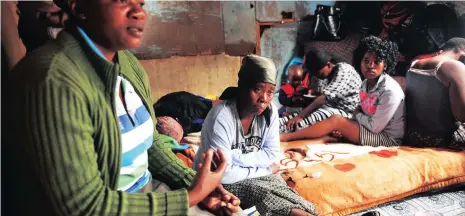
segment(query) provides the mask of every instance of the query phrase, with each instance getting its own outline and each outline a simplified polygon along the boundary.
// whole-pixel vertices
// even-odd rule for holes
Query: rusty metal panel
[[[256,1],[256,19],[261,22],[273,22],[282,21],[281,14],[284,10],[286,12],[290,12],[295,11],[296,5],[296,3],[292,1]]]
[[[147,23],[142,44],[138,49],[133,50],[138,58],[143,59],[162,58],[177,55],[219,54],[225,52],[225,45],[220,2],[182,1],[146,1],[145,8],[147,12]]]
[[[282,20],[282,12],[294,12],[294,17],[295,21],[301,21],[304,17],[309,15],[313,15],[317,5],[319,4],[323,5],[334,6],[335,1],[256,1],[256,19],[261,22],[278,22]]]
[[[284,70],[284,68],[289,61],[293,57],[294,53],[294,49],[296,45],[296,38],[298,26],[298,23],[287,23],[285,24],[280,24],[265,30],[262,35],[260,43],[261,43],[261,55],[265,57],[271,58],[274,62],[277,68],[277,80],[279,80]],[[277,82],[276,90],[279,90],[280,86],[280,82]],[[278,103],[275,105],[279,105],[279,101]]]
[[[233,56],[242,56],[253,53],[256,43],[256,31],[255,8],[255,1],[222,1],[223,24],[224,26],[225,48],[226,53]]]

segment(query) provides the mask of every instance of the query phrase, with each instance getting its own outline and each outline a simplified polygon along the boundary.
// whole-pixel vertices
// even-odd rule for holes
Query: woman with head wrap
[[[348,119],[338,115],[334,115],[331,117],[305,129],[291,133],[281,135],[281,141],[287,141],[299,139],[307,139],[318,138],[329,135],[335,131],[337,136],[341,136],[356,144],[375,146],[397,146],[402,144],[405,124],[404,119],[405,112],[404,101],[404,94],[399,84],[391,77],[387,74],[395,67],[397,57],[399,53],[397,45],[389,41],[385,41],[373,36],[362,39],[360,44],[361,48],[364,52],[363,58],[361,60],[361,71],[365,79],[360,89],[360,105],[353,114],[354,119]]]
[[[152,106],[151,93],[146,73],[136,58],[128,50],[140,46],[146,19],[143,0],[116,1],[112,0],[63,0],[56,2],[71,15],[65,30],[60,33],[57,38],[27,55],[17,66],[13,74],[13,93],[10,112],[21,113],[10,122],[13,126],[11,137],[14,141],[9,150],[15,172],[8,176],[14,179],[14,192],[9,198],[15,200],[14,215],[187,215],[190,207],[202,202],[212,210],[225,210],[230,213],[238,210],[239,201],[219,184],[225,169],[224,155],[219,151],[218,167],[216,171],[209,171],[213,155],[212,149],[205,152],[202,168],[196,173],[182,164],[169,147],[170,139],[159,134],[155,129],[156,122]],[[152,192],[160,181],[166,183],[173,191],[158,193]]]
[[[240,198],[242,208],[248,208],[255,206],[260,214],[267,215],[307,215],[314,212],[314,207],[298,195],[294,190],[289,187],[281,176],[277,174],[279,167],[273,163],[277,160],[280,153],[279,126],[277,109],[271,103],[275,91],[276,67],[270,59],[254,55],[244,57],[238,76],[238,87],[228,87],[219,98],[224,101],[213,107],[205,119],[202,129],[201,144],[194,161],[194,166],[200,162],[202,154],[210,148],[223,151],[227,161],[227,167],[222,180],[224,187]]]

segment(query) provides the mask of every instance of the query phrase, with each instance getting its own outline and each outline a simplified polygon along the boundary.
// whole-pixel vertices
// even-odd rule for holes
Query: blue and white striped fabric
[[[147,184],[151,177],[148,167],[148,158],[147,151],[152,144],[154,132],[154,126],[149,112],[129,81],[118,75],[116,86],[115,97],[116,109],[122,136],[122,167],[120,171],[118,190],[129,192],[135,192]],[[98,49],[82,28],[77,27],[78,30],[94,52],[98,54],[101,58],[106,59],[104,55]],[[127,108],[126,110],[119,95],[121,85],[123,87],[124,97]]]
[[[149,112],[132,86],[127,80],[120,76],[118,76],[115,95],[116,107],[116,111],[119,121],[122,139],[122,167],[120,173],[120,178],[118,188],[118,190],[129,192],[135,192],[145,185],[150,180],[150,174],[148,170],[148,159],[147,150],[152,146],[154,131],[154,126]],[[124,99],[126,104],[126,110],[119,96],[120,88],[123,88]]]

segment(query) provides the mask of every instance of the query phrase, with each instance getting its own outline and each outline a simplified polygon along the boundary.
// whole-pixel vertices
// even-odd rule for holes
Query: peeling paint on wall
[[[144,7],[147,12],[147,15],[151,16],[155,16],[160,19],[161,22],[170,22],[179,20],[183,17],[179,15],[182,13],[188,13],[189,11],[189,6],[186,4],[181,3],[183,2],[166,2],[162,1],[158,2],[154,1],[147,1],[145,6]]]
[[[280,79],[282,75],[284,68],[288,61],[292,58],[293,54],[292,50],[294,49],[296,43],[295,38],[296,40],[297,27],[295,23],[289,23],[287,24],[282,24],[265,30],[262,35],[261,40],[261,55],[272,59],[277,67],[277,75],[276,92],[280,89],[281,80]],[[279,102],[277,93],[276,93],[273,102],[274,105],[279,108],[281,105]],[[284,28],[279,28],[282,26]]]
[[[222,5],[222,9],[224,30],[225,40],[225,51],[230,55],[236,56],[239,55],[243,56],[252,53],[255,47],[256,43],[256,32],[255,9],[255,2],[252,1],[236,2],[225,1],[221,3]]]
[[[279,22],[282,18],[281,12],[294,12],[296,22],[306,16],[313,13],[317,4],[334,5],[334,1],[322,1],[318,2],[298,1],[213,1],[206,2],[202,1],[147,1],[145,7],[147,14],[147,24],[141,47],[133,50],[137,57],[143,59],[164,58],[176,55],[184,56],[226,53],[232,55],[242,56],[252,53],[256,45],[257,36],[256,22]]]
[[[204,54],[219,54],[225,52],[225,44],[221,8],[220,2],[184,1],[185,2],[177,1],[149,1],[145,3],[148,16],[144,37],[140,48],[132,50],[139,59],[163,58],[178,55],[186,56]]]
[[[262,35],[261,40],[261,55],[272,59],[277,67],[277,78],[279,81],[286,65],[293,56],[294,55],[293,50],[296,45],[296,39],[298,23],[287,23],[285,24],[281,24],[265,30]],[[280,89],[280,82],[277,82],[276,90]]]
[[[322,5],[334,6],[335,1],[256,1],[256,19],[261,22],[278,22],[282,20],[281,12],[295,12],[294,18],[297,22],[301,20],[306,16],[313,15],[317,5],[319,4]]]

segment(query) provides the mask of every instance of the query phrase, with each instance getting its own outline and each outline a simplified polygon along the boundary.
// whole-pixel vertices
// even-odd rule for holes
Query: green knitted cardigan
[[[148,150],[149,160],[149,170],[154,178],[167,184],[173,189],[179,189],[165,193],[131,194],[116,190],[122,161],[122,142],[115,109],[115,88],[117,75],[121,75],[132,83],[135,89],[150,112],[154,123],[156,124],[147,74],[137,59],[128,51],[117,52],[117,64],[110,63],[97,55],[84,41],[77,31],[67,30],[61,33],[56,40],[50,42],[26,56],[17,66],[12,73],[11,81],[12,91],[12,100],[9,106],[16,115],[12,121],[12,134],[14,142],[8,142],[13,150],[7,153],[16,160],[13,165],[18,172],[13,176],[16,201],[23,207],[15,210],[23,215],[33,214],[38,215],[187,215],[188,207],[188,194],[185,188],[189,187],[195,174],[193,170],[185,166],[172,152],[168,145],[171,140],[155,131],[153,146]]]

